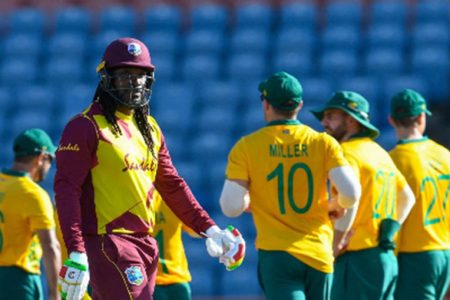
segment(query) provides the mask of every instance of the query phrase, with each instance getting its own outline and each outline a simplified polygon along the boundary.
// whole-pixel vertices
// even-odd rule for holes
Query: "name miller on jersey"
[[[274,157],[288,158],[297,157],[308,156],[308,146],[305,144],[270,144],[269,147],[269,156]]]

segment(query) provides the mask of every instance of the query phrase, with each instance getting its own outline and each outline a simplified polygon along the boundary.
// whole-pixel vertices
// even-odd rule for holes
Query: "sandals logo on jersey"
[[[124,158],[124,162],[125,166],[122,170],[122,172],[131,171],[136,171],[140,170],[145,172],[148,171],[154,171],[156,168],[156,163],[153,159],[150,163],[149,160],[144,158],[140,159],[134,157],[129,153],[127,153]]]
[[[63,144],[62,144],[59,146],[57,151],[72,151],[76,152],[80,151],[78,144],[73,144],[69,143],[65,145]]]
[[[135,43],[132,43],[128,44],[128,51],[131,55],[136,56],[140,55],[142,52],[141,46],[139,44]]]
[[[138,286],[142,284],[144,280],[144,277],[141,268],[138,266],[131,266],[125,270],[125,274],[127,277],[127,279],[130,284]]]

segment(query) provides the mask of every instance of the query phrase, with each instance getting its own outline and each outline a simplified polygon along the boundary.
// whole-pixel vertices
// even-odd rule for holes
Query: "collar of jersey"
[[[402,139],[397,142],[397,144],[406,144],[420,142],[426,141],[428,140],[428,136],[423,136],[422,138],[412,139]]]
[[[133,119],[133,115],[128,115],[121,112],[117,110],[116,110],[115,114],[119,119],[124,120],[131,120]]]
[[[302,123],[298,120],[288,119],[284,120],[278,120],[272,121],[268,123],[267,122],[267,126],[285,125],[299,125]]]
[[[27,172],[21,171],[17,171],[5,168],[2,168],[1,172],[7,175],[19,177],[27,176],[28,174]]]

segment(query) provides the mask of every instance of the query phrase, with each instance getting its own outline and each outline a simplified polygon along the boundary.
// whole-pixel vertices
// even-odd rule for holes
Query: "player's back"
[[[402,227],[400,238],[399,249],[400,252],[414,252],[434,250],[450,249],[450,207],[447,203],[450,195],[450,153],[446,148],[427,138],[405,141],[400,141],[390,153],[397,166],[404,175],[407,181],[414,193],[416,198],[416,203],[407,219]]]
[[[382,219],[389,218],[396,219],[397,192],[405,186],[406,182],[404,178],[397,168],[387,152],[369,137],[354,138],[342,143],[345,155],[355,172],[359,177],[361,187],[363,192],[361,196],[357,214],[354,222],[352,226],[354,233],[346,250],[359,250],[378,246],[378,237],[379,225]]]
[[[326,183],[329,170],[347,163],[343,157],[341,146],[331,137],[324,133],[319,133],[297,121],[271,122],[265,127],[241,139],[234,147],[229,160],[238,159],[247,166],[250,198],[250,208],[253,214],[257,232],[256,246],[260,249],[271,250],[286,250],[307,264],[324,271],[330,271],[332,261],[331,252],[332,229],[328,214],[327,188]]]

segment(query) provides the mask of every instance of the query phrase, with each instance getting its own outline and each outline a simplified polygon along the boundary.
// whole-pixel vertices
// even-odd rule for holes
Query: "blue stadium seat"
[[[219,158],[217,162],[208,167],[205,171],[204,177],[205,176],[211,191],[211,189],[216,191],[216,194],[220,194],[222,190],[225,180],[225,175],[227,163],[227,156]],[[220,212],[220,206],[217,200],[220,198],[216,198],[215,203],[210,203],[210,207],[215,211]],[[226,145],[229,147],[228,152],[231,150],[232,145]],[[227,225],[229,224],[225,224],[225,226]]]
[[[21,110],[25,109],[34,110],[45,110],[53,112],[54,108],[56,104],[55,90],[51,86],[45,85],[27,85],[17,90],[16,94],[16,98],[14,102],[15,107]]]
[[[281,28],[292,28],[290,27],[312,30],[316,29],[318,18],[318,11],[317,7],[314,2],[289,2],[281,5],[280,10],[280,18],[281,16],[280,25]]]
[[[51,111],[41,109],[39,110],[30,110],[26,109],[16,111],[14,115],[10,117],[8,124],[10,129],[8,132],[9,136],[15,137],[21,132],[27,129],[37,127],[42,129],[47,132],[51,132],[53,125],[53,112]]]
[[[184,80],[189,81],[193,81],[197,83],[203,81],[211,80],[215,80],[219,79],[221,67],[221,65],[218,58],[214,56],[210,55],[195,55],[191,56],[186,56],[181,68],[182,75]]]
[[[326,78],[316,77],[300,77],[299,79],[304,91],[303,100],[304,98],[304,104],[307,105],[320,107],[327,101],[328,101],[331,96],[333,91],[334,91],[334,87],[331,81]]]
[[[5,85],[6,86],[0,86],[0,111],[5,113],[8,111],[9,107],[14,107],[14,99],[13,94],[10,87]],[[0,126],[0,128],[5,128],[7,126]],[[1,120],[5,120],[4,119],[0,119],[0,123],[1,125]],[[0,137],[1,135],[1,129],[0,130]]]
[[[176,79],[176,74],[178,73],[179,67],[176,63],[175,59],[172,56],[168,55],[160,54],[162,55],[157,55],[151,54],[152,56],[152,62],[155,66],[155,74],[156,82],[169,80],[170,81]]]
[[[297,51],[301,53],[309,52],[313,52],[317,45],[317,39],[316,35],[313,31],[309,29],[297,28],[291,27],[293,28],[288,28],[278,31],[274,36],[274,51],[278,52],[289,51]]]
[[[11,33],[17,33],[34,34],[40,37],[44,35],[47,26],[46,21],[47,18],[44,11],[38,8],[29,6],[31,7],[15,9],[10,12],[8,25],[10,26],[9,31]]]
[[[158,31],[154,30],[152,31],[146,32],[142,35],[140,39],[146,44],[149,50],[152,57],[156,54],[161,54],[167,56],[172,56],[174,57],[177,53],[180,46],[179,36],[177,32],[173,31],[166,31],[162,30]]]
[[[203,174],[201,169],[199,165],[191,161],[185,161],[183,162],[177,162],[176,167],[179,174],[182,178],[184,178],[187,183],[193,191],[197,191],[201,186],[203,178]],[[179,155],[175,153],[185,153],[187,149],[182,144],[180,148],[175,147],[175,144],[172,144],[172,140],[168,139],[167,142],[168,148],[171,154]]]
[[[137,14],[134,8],[130,6],[112,5],[101,10],[99,14],[99,30],[102,31],[114,30],[121,31],[134,32],[137,22]]]
[[[59,88],[57,92],[58,102],[59,107],[58,120],[61,127],[65,125],[72,117],[79,113],[86,108],[91,104],[95,93],[96,88],[96,84],[88,83],[90,84],[80,83],[76,83],[69,88],[64,86]]]
[[[238,121],[234,109],[223,107],[211,107],[205,106],[198,114],[197,118],[198,132],[203,132],[212,131],[219,134],[231,137],[232,132],[234,128],[234,124]]]
[[[21,59],[18,58],[5,61],[0,65],[0,84],[6,85],[17,86],[25,84],[23,83],[31,84],[36,82],[38,78],[38,66],[36,60],[32,59]]]
[[[450,96],[449,86],[450,76],[449,72],[450,66],[450,60],[447,47],[440,47],[436,48],[432,47],[428,47],[424,48],[417,48],[413,50],[411,66],[413,74],[416,74],[425,78],[429,87],[429,95],[432,101],[441,102],[447,102]]]
[[[180,83],[168,82],[170,83],[162,83],[158,86],[155,85],[159,82],[156,81],[153,90],[151,109],[156,116],[168,110],[174,112],[178,117],[180,123],[185,121],[189,124],[191,115],[194,108],[194,92],[193,87],[186,82]]]
[[[334,24],[324,29],[322,33],[322,48],[326,49],[326,51],[337,50],[345,50],[350,49],[357,50],[360,45],[360,29],[355,27],[349,26],[339,26]]]
[[[208,30],[213,31],[220,34],[224,33],[227,28],[228,24],[228,19],[229,13],[227,7],[223,5],[219,4],[207,3],[194,5],[190,8],[189,17],[190,30]]]
[[[245,28],[256,28],[262,31],[267,32],[271,30],[273,20],[274,16],[274,12],[269,4],[261,2],[249,2],[247,3],[242,3],[238,4],[235,8],[235,26],[236,30],[241,30]]]
[[[85,36],[89,34],[92,28],[92,15],[89,9],[79,6],[65,6],[60,8],[56,8],[54,15],[54,20],[53,29],[55,33],[72,33],[79,34]]]
[[[199,91],[198,99],[198,103],[200,107],[207,107],[224,108],[231,111],[236,110],[239,105],[241,101],[238,82],[233,80],[221,81],[216,81],[212,80],[212,81],[205,83]]]
[[[148,7],[144,12],[144,31],[150,32],[153,31],[161,31],[178,33],[181,29],[182,15],[181,9],[179,6],[165,3],[160,3]]]
[[[230,46],[230,50],[232,54],[245,53],[249,53],[266,55],[270,48],[270,35],[263,31],[258,29],[244,29],[242,30],[235,30],[231,36]]]
[[[55,59],[48,60],[44,67],[43,74],[44,78],[44,82],[55,86],[66,85],[70,85],[78,83],[82,80],[84,71],[83,65],[83,61],[80,59],[78,60],[69,56]]]
[[[448,1],[434,0],[428,0],[426,1],[418,1],[415,7],[415,12],[416,22],[422,23],[423,22],[443,22],[448,24],[449,20],[449,5]]]
[[[338,78],[342,76],[352,76],[357,74],[359,66],[357,54],[356,54],[351,51],[347,51],[338,50],[334,51],[328,51],[324,52],[320,58],[319,63],[319,67],[320,73],[324,76],[331,78]]]
[[[273,72],[281,71],[285,71],[291,74],[296,77],[302,76],[306,76],[311,75],[314,69],[313,60],[311,54],[307,52],[295,51],[282,51],[275,54],[273,60]]]
[[[191,138],[190,151],[191,157],[202,163],[208,163],[215,162],[218,160],[224,160],[227,156],[231,146],[231,138],[223,135],[219,133],[209,131],[207,132],[203,132],[203,134],[197,135]]]
[[[203,255],[202,264],[194,264],[190,265],[190,271],[192,278],[192,282],[190,283],[192,292],[193,295],[204,296],[209,296],[215,294],[215,287],[218,283],[217,273],[213,272],[213,268],[209,266],[211,266],[211,257],[210,258],[205,251],[201,252]],[[204,243],[201,243],[203,248],[205,248]],[[213,260],[213,263],[217,263],[217,262]],[[189,252],[187,249],[186,251],[188,254]]]
[[[362,19],[362,6],[361,2],[357,1],[353,1],[341,2],[338,1],[329,3],[325,8],[325,19],[329,27],[330,26],[348,26],[356,28],[360,28]]]
[[[227,71],[228,79],[238,80],[242,82],[248,81],[261,80],[265,78],[268,74],[268,65],[267,60],[263,55],[245,54],[238,54],[230,57],[229,62],[227,66]]]
[[[449,47],[450,35],[449,24],[444,22],[432,22],[419,24],[412,30],[412,37],[413,47],[421,46],[425,45],[428,47],[434,46],[443,47]]]
[[[63,33],[56,33],[51,36],[47,44],[47,53],[53,57],[66,57],[74,59],[83,59],[86,51],[87,45],[86,36],[82,34],[76,33],[65,32]]]
[[[405,70],[405,63],[403,57],[403,53],[400,49],[378,48],[370,49],[365,58],[364,65],[365,74],[382,78],[386,76],[398,75],[403,73]]]
[[[3,41],[2,54],[5,61],[24,58],[36,60],[40,58],[43,50],[43,43],[42,39],[38,36],[33,34],[21,33],[16,34],[12,33]]]
[[[223,34],[210,30],[192,30],[186,34],[185,41],[184,54],[189,55],[205,55],[203,54],[212,55],[218,57],[222,54],[225,48],[225,38]]]
[[[394,49],[403,50],[405,46],[406,42],[406,35],[403,26],[395,26],[388,24],[378,24],[378,25],[369,26],[367,36],[367,46],[370,48],[390,48]]]
[[[379,24],[388,24],[392,25],[395,24],[403,29],[406,24],[408,17],[408,6],[404,0],[386,0],[384,1],[373,1],[370,6],[369,12],[371,20],[372,25]]]
[[[249,105],[243,115],[242,119],[239,123],[239,127],[238,130],[240,130],[236,139],[236,140],[242,135],[246,135],[261,128],[265,126],[265,122],[261,104],[256,102],[257,105]],[[253,99],[256,101],[258,99]]]

